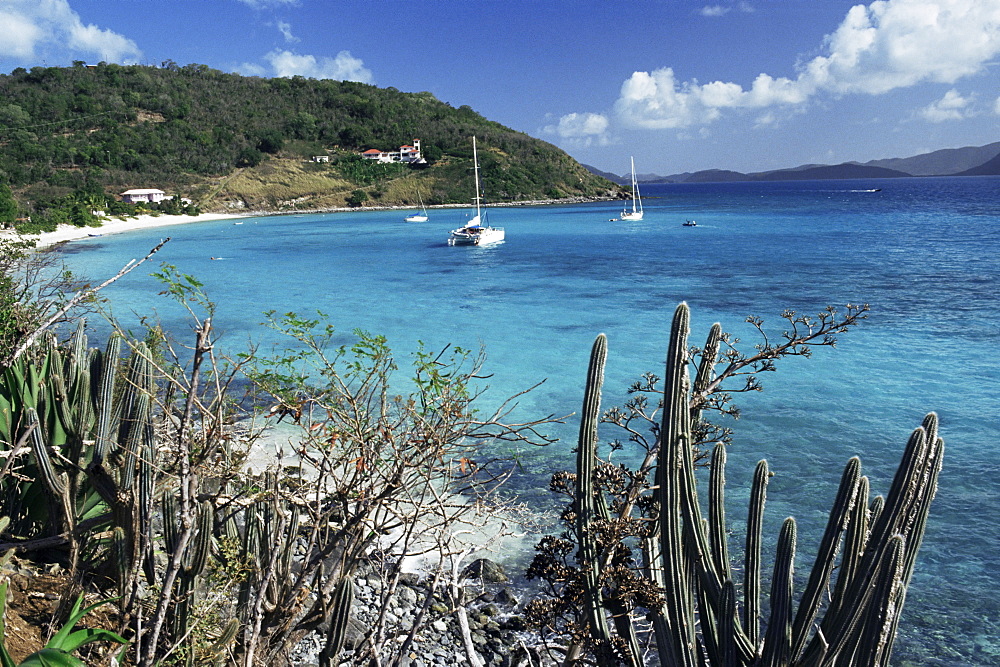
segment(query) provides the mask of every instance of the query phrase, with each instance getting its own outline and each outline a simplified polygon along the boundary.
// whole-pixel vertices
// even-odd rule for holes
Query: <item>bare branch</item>
[[[4,366],[8,366],[12,363],[28,349],[41,334],[67,313],[71,309],[86,299],[90,298],[102,289],[118,280],[148,260],[162,248],[171,238],[167,237],[156,246],[141,260],[131,260],[116,274],[96,287],[84,289],[78,292],[53,314],[33,331],[26,335],[22,342],[9,357],[3,360]]]

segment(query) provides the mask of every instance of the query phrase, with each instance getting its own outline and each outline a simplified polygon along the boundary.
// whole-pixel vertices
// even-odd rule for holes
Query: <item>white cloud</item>
[[[561,117],[555,132],[563,137],[579,137],[591,135],[602,134],[608,129],[608,118],[600,114],[590,113],[579,114],[575,112]]]
[[[702,16],[711,17],[715,17],[722,16],[729,12],[731,8],[724,7],[720,5],[705,5],[699,12]]]
[[[649,128],[679,128],[714,122],[724,109],[803,105],[819,93],[876,95],[925,82],[948,83],[982,72],[988,63],[1000,54],[1000,2],[977,0],[882,0],[852,7],[838,28],[825,38],[821,54],[801,66],[795,79],[761,73],[747,91],[738,83],[716,81],[703,85],[695,81],[678,81],[669,66],[651,72],[636,72],[623,84],[615,109],[626,125]]]
[[[299,0],[237,0],[240,2],[254,9],[264,9],[273,7],[290,6],[299,5]]]
[[[21,59],[35,59],[41,49],[57,51],[68,57],[91,56],[104,61],[117,62],[133,62],[143,54],[133,41],[119,34],[92,24],[85,25],[77,13],[70,8],[67,0],[5,0],[0,15],[0,55],[12,56]]]
[[[0,11],[0,32],[4,37],[0,42],[0,55],[10,56],[27,59],[33,55],[36,43],[42,39],[43,35],[41,28],[33,23],[31,19],[21,14],[8,11]]]
[[[291,43],[300,42],[299,38],[295,37],[292,33],[290,24],[286,22],[278,21],[276,26],[284,37],[286,43]]]
[[[955,89],[951,89],[940,99],[920,110],[919,114],[928,121],[937,123],[952,120],[960,120],[973,115],[972,105],[974,97],[963,97]]]
[[[712,5],[706,5],[701,8],[698,13],[703,16],[708,17],[720,17],[725,15],[734,9],[746,13],[752,13],[755,9],[747,2],[738,2],[731,6],[726,6],[718,4]]]
[[[252,63],[243,63],[234,68],[234,72],[246,76],[252,76],[265,77],[268,72],[266,68],[258,64]]]
[[[568,143],[579,146],[588,146],[594,143],[605,146],[608,142],[607,133],[609,125],[609,119],[604,115],[592,113],[571,113],[561,117],[556,125],[550,125],[543,128],[543,133],[556,135]]]
[[[323,57],[318,58],[312,55],[301,55],[285,50],[274,50],[263,57],[270,63],[276,77],[304,76],[308,78],[353,81],[364,83],[372,83],[373,79],[371,71],[364,67],[363,61],[354,57],[347,51],[340,51],[335,58]]]

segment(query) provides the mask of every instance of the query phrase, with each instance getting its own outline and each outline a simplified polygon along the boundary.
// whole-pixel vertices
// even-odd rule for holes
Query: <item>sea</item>
[[[489,208],[489,221],[506,229],[506,241],[490,247],[450,247],[448,231],[464,223],[467,209],[432,209],[425,223],[403,223],[403,210],[292,214],[198,223],[91,238],[66,244],[58,250],[71,270],[96,280],[107,277],[169,236],[170,240],[153,260],[103,291],[115,318],[139,333],[139,317],[153,313],[182,342],[193,342],[188,316],[150,275],[164,262],[196,278],[216,308],[219,350],[236,355],[252,343],[266,350],[285,343],[263,325],[265,310],[313,316],[320,310],[336,328],[336,343],[351,343],[355,328],[386,336],[402,363],[422,345],[486,350],[483,410],[537,383],[543,384],[518,398],[512,420],[572,415],[547,430],[557,443],[515,451],[522,464],[510,488],[540,512],[551,511],[558,501],[546,488],[551,472],[571,468],[590,347],[598,333],[606,333],[610,346],[602,406],[622,405],[629,386],[647,372],[662,374],[671,317],[678,303],[690,304],[694,345],[718,322],[750,353],[759,340],[745,318],[758,315],[772,341],[788,329],[782,311],[814,316],[829,305],[870,304],[869,318],[808,358],[786,358],[760,377],[764,391],[733,395],[740,410],[728,456],[728,517],[740,534],[754,463],[767,458],[772,472],[765,529],[773,541],[785,516],[795,516],[800,526],[796,569],[804,584],[845,462],[857,454],[874,493],[886,493],[907,438],[928,411],[937,412],[946,449],[939,487],[906,601],[893,665],[1000,665],[1000,381],[1000,177],[945,177],[844,181],[643,185],[644,220],[620,222],[621,201]],[[600,437],[609,441],[622,435],[606,427]]]

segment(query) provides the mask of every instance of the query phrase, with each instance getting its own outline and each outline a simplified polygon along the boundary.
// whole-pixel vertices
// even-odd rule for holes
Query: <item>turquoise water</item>
[[[683,299],[692,306],[693,341],[701,340],[714,321],[754,344],[742,321],[749,314],[761,315],[780,334],[784,308],[814,315],[828,304],[870,302],[872,315],[860,328],[842,336],[836,349],[819,349],[812,359],[784,359],[777,372],[763,376],[765,392],[737,398],[743,412],[730,453],[731,518],[741,517],[754,462],[766,457],[775,473],[768,499],[769,530],[776,535],[783,517],[793,515],[800,521],[800,573],[810,562],[845,460],[858,454],[876,492],[885,493],[907,436],[929,410],[938,411],[947,452],[940,487],[906,606],[895,664],[980,665],[1000,663],[1000,530],[1000,470],[994,454],[1000,428],[995,363],[1000,326],[1000,177],[747,184],[668,185],[644,187],[645,221],[609,222],[621,208],[616,202],[544,207],[490,209],[491,222],[506,228],[507,242],[490,248],[448,247],[447,232],[463,222],[463,210],[431,210],[429,223],[402,223],[403,212],[312,214],[202,223],[82,240],[61,249],[72,269],[96,278],[112,274],[131,257],[142,257],[163,235],[173,237],[157,258],[201,279],[219,308],[216,323],[229,350],[240,351],[249,339],[272,342],[259,324],[264,310],[328,313],[346,343],[355,327],[384,334],[401,354],[425,344],[487,348],[491,403],[545,378],[545,384],[520,401],[518,416],[572,413],[579,408],[590,345],[599,331],[610,338],[605,405],[623,402],[627,386],[645,371],[660,372],[673,308]],[[517,482],[524,497],[542,506],[551,501],[545,487],[551,471],[571,467],[576,422],[552,430],[563,442],[526,453],[527,471]],[[168,301],[150,296],[159,286],[143,270],[105,291],[118,316],[127,322],[155,307],[168,326],[183,332],[184,318]],[[685,219],[697,219],[698,228],[681,227]]]

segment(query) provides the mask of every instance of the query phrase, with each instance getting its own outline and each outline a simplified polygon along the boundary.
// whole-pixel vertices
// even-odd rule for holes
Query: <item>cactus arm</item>
[[[813,621],[818,613],[822,602],[823,593],[827,589],[834,567],[843,533],[846,530],[858,497],[861,464],[857,457],[852,457],[845,468],[834,504],[831,510],[827,526],[820,545],[808,584],[800,600],[792,630],[792,643],[791,654],[794,660],[799,657],[806,644]]]
[[[713,450],[709,486],[709,532],[711,543],[713,566],[722,581],[733,579],[729,558],[725,515],[725,473],[726,453],[725,446],[719,442]]]
[[[717,360],[722,334],[721,324],[715,323],[711,328],[701,355],[701,359],[692,389],[693,399],[699,403],[705,398],[705,394],[713,378],[713,372]]]
[[[686,304],[682,303],[676,309],[672,323],[666,363],[660,446],[656,472],[657,494],[660,516],[660,550],[666,601],[663,612],[668,633],[657,633],[661,664],[679,667],[694,667],[697,663],[697,641],[692,581],[693,577],[692,566],[686,554],[683,536],[682,505],[683,498],[682,471],[684,450],[689,446],[687,434],[682,431],[684,419],[688,414],[686,378],[687,340],[689,329],[690,313]]]
[[[97,388],[97,420],[95,436],[95,445],[92,460],[98,464],[103,463],[110,450],[111,444],[111,434],[113,391],[122,341],[121,336],[112,333],[103,356],[100,375],[100,382]]]
[[[885,557],[880,565],[879,572],[873,583],[873,599],[884,600],[888,603],[871,607],[861,626],[862,631],[853,658],[853,664],[863,664],[875,666],[887,665],[892,645],[892,636],[896,628],[897,610],[901,605],[905,589],[906,548],[903,536],[895,535],[889,540]]]
[[[896,634],[906,593],[915,567],[916,557],[923,540],[930,506],[937,489],[937,480],[941,469],[944,450],[944,441],[937,436],[935,415],[935,422],[933,430],[924,422],[929,434],[928,438],[933,440],[934,451],[931,455],[933,459],[930,464],[930,476],[919,505],[919,510],[908,540],[905,544],[905,553],[900,578],[902,582],[897,602],[892,607],[895,612],[889,619],[889,626],[885,634],[884,651],[879,657],[878,664],[887,665]]]
[[[140,536],[140,549],[143,556],[142,567],[147,581],[151,586],[155,581],[155,561],[153,547],[153,525],[155,486],[153,467],[155,452],[153,429],[151,424],[147,424],[144,430],[144,443],[142,449],[143,454],[139,460],[138,513]]]
[[[331,607],[330,626],[326,643],[319,657],[320,667],[336,667],[341,663],[337,658],[342,650],[346,636],[354,594],[353,582],[350,577],[344,577],[337,584],[332,597]]]
[[[744,563],[744,588],[743,627],[752,646],[758,647],[760,639],[761,609],[761,554],[763,519],[767,487],[770,475],[766,460],[761,460],[756,466],[751,489],[747,523]]]
[[[864,553],[865,545],[869,532],[872,510],[869,509],[869,479],[863,475],[858,482],[858,499],[849,521],[847,533],[845,537],[844,553],[841,561],[839,574],[827,613],[837,610],[841,601],[845,598],[846,591],[858,573],[859,562]],[[879,497],[875,506],[876,510],[883,498]]]
[[[719,664],[723,667],[736,667],[741,663],[737,661],[738,657],[736,642],[736,638],[738,630],[738,618],[736,608],[736,594],[733,580],[727,580],[723,585],[721,597],[718,640]]]
[[[600,333],[593,344],[588,370],[582,409],[577,451],[577,472],[576,497],[577,515],[575,527],[579,544],[585,603],[584,611],[591,637],[595,642],[598,660],[602,664],[610,664],[613,659],[610,647],[611,636],[601,592],[601,562],[594,522],[599,518],[594,497],[601,492],[594,487],[594,466],[597,455],[598,425],[600,413],[600,403],[607,352],[607,339]]]
[[[783,523],[778,542],[771,592],[771,611],[760,663],[761,667],[778,667],[789,664],[789,655],[791,646],[793,578],[796,541],[796,527],[794,519],[789,517]]]
[[[164,549],[168,553],[172,553],[176,550],[178,539],[177,514],[177,501],[175,496],[170,491],[164,491],[161,503],[162,509]]]
[[[189,561],[185,569],[187,575],[194,577],[203,573],[207,564],[211,550],[214,521],[214,513],[212,505],[209,501],[205,501],[199,506],[197,533],[189,545]]]
[[[902,595],[896,600],[876,596],[874,582],[885,566],[886,559],[890,558],[893,540],[898,535],[902,537],[905,551],[903,558],[904,564],[916,556],[907,552],[919,545],[922,536],[916,530],[924,530],[919,517],[924,515],[934,494],[941,453],[940,441],[936,437],[936,417],[930,414],[924,424],[911,435],[885,504],[868,537],[857,571],[840,604],[836,615],[827,614],[823,626],[826,639],[829,643],[829,655],[825,660],[835,659],[859,642],[865,621],[882,608],[891,607],[896,615],[901,613]]]

